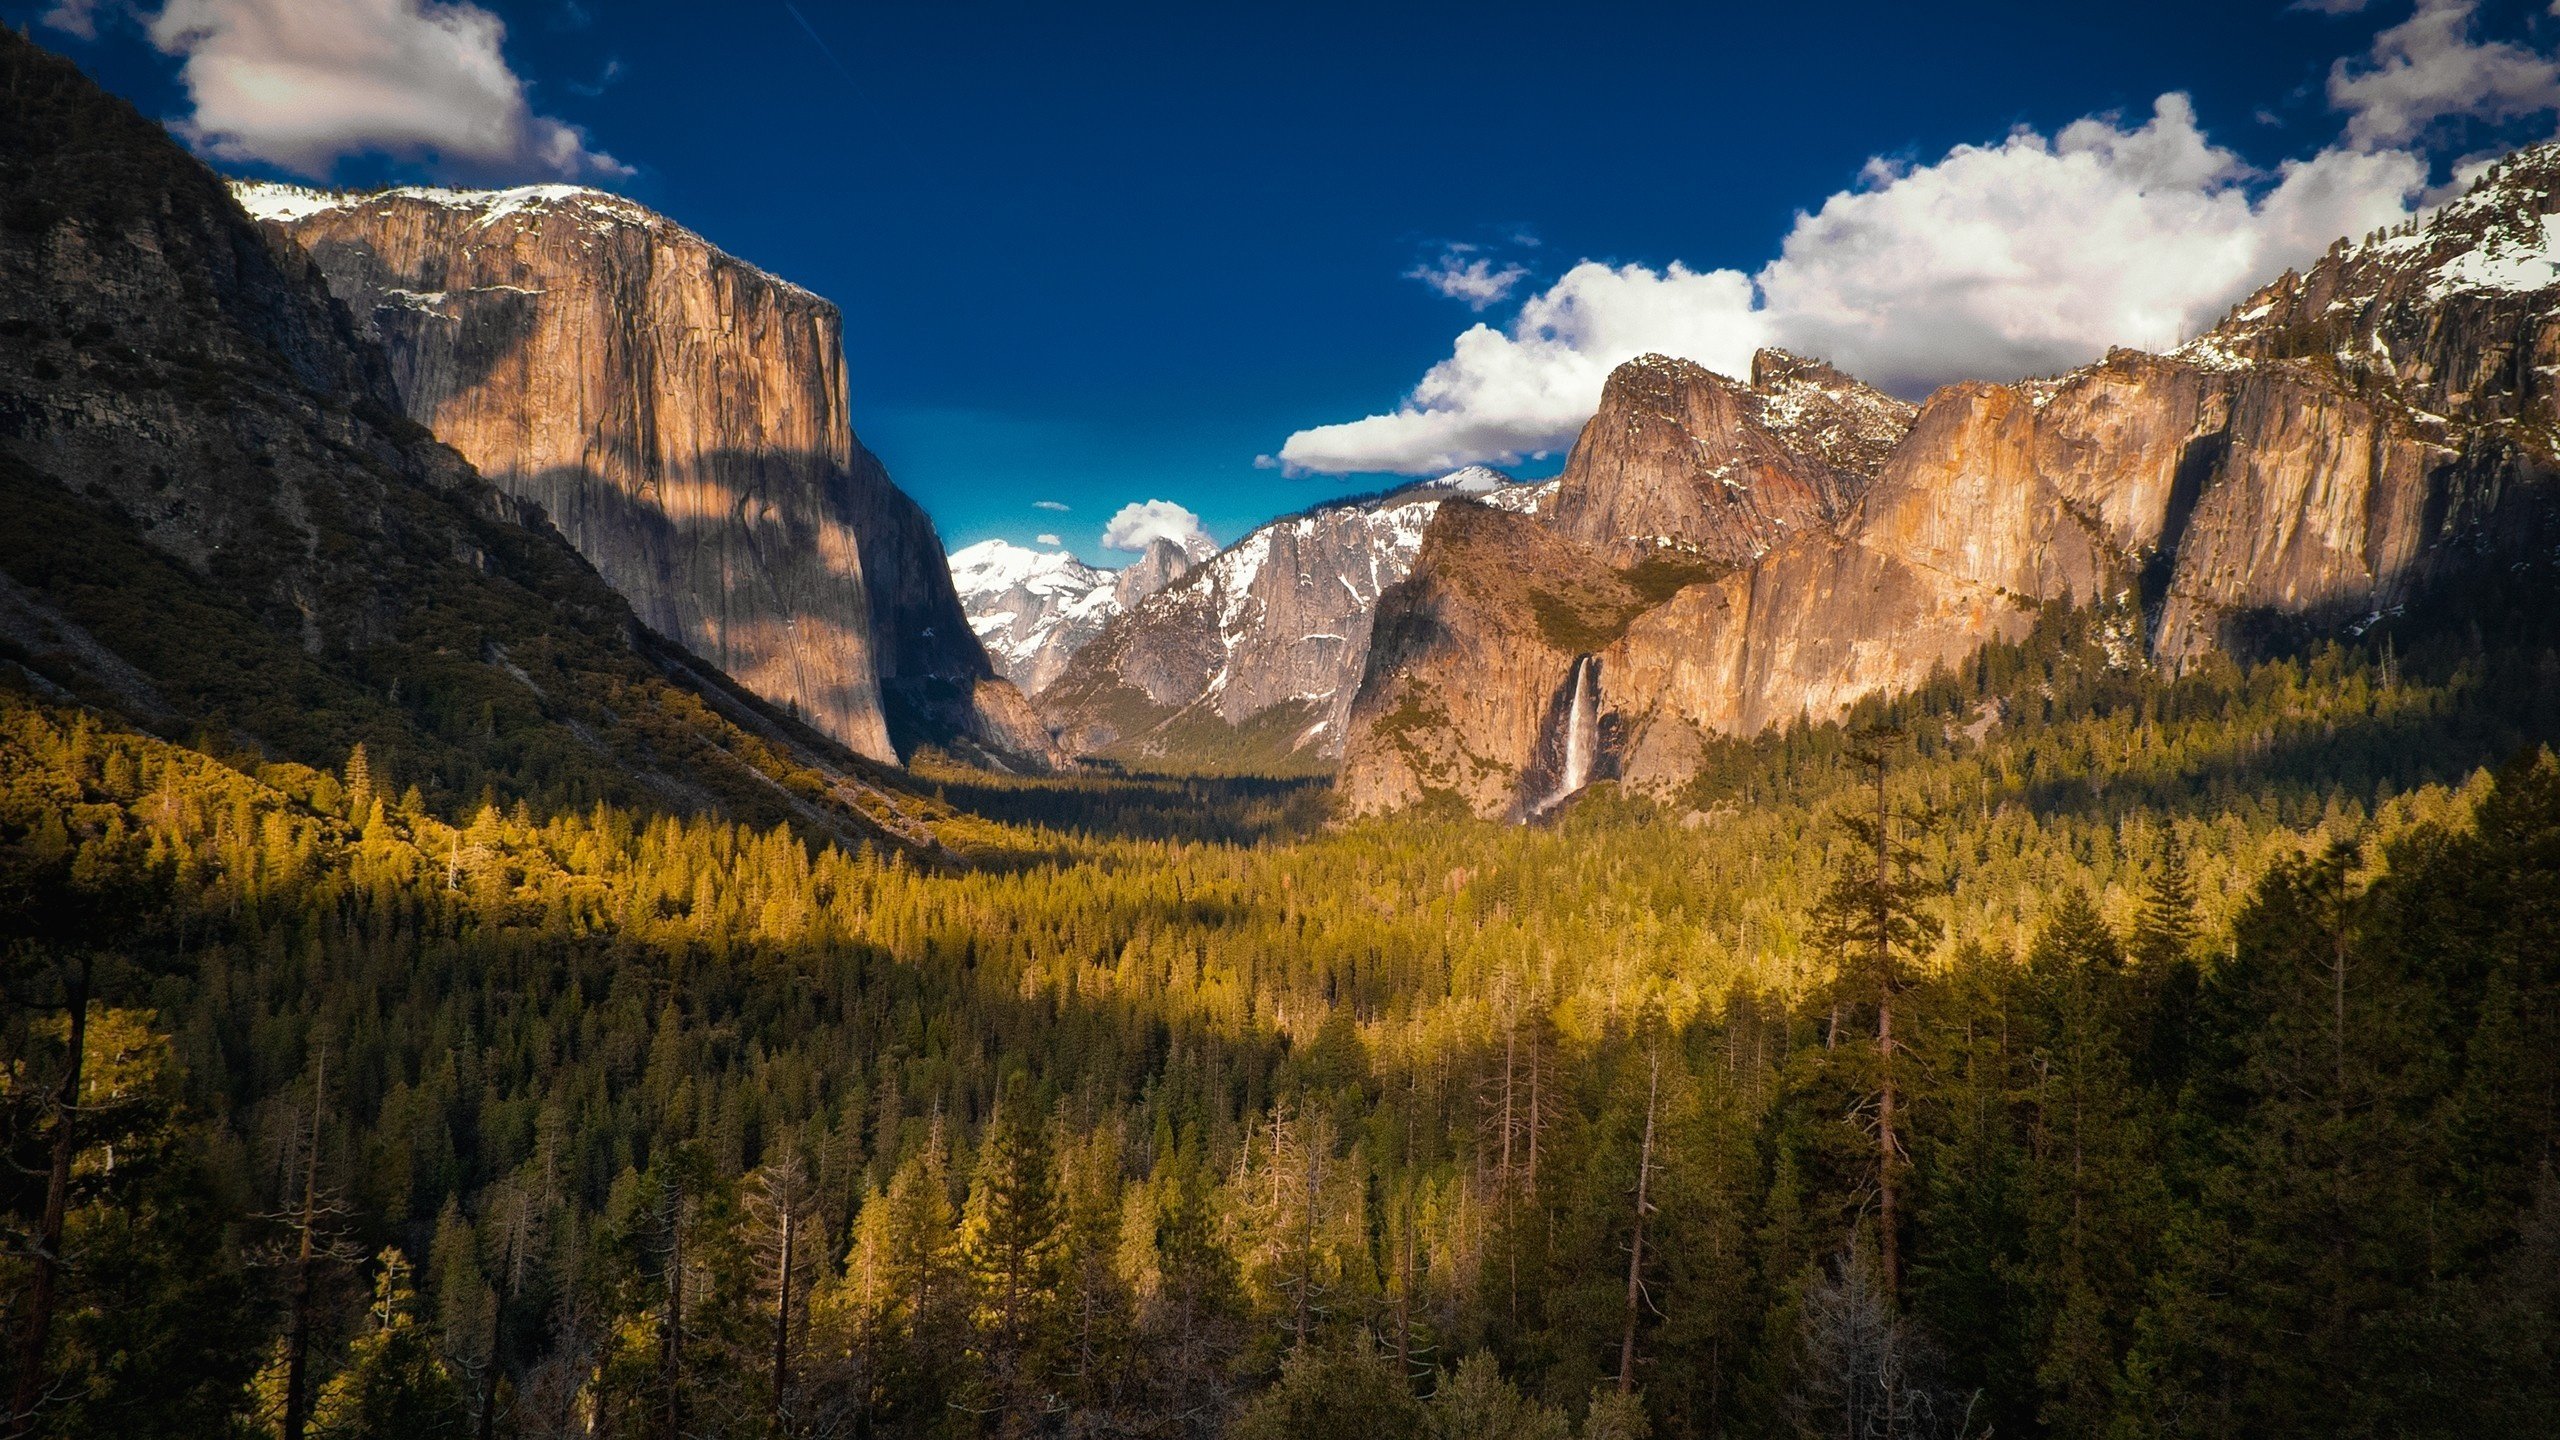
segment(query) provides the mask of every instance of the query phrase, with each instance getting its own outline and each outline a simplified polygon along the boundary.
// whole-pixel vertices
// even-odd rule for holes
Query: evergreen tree
[[[1061,1231],[1051,1151],[1043,1119],[1031,1102],[1027,1088],[1018,1077],[1009,1081],[978,1156],[966,1211],[964,1249],[978,1301],[979,1331],[987,1381],[1005,1433],[1019,1433],[1055,1402],[1047,1387],[1049,1366],[1058,1346],[1055,1325]]]
[[[314,1433],[328,1440],[423,1440],[466,1433],[468,1412],[461,1384],[440,1355],[432,1330],[418,1323],[408,1263],[396,1249],[381,1252],[366,1332],[355,1341],[345,1368],[324,1387],[314,1413]]]

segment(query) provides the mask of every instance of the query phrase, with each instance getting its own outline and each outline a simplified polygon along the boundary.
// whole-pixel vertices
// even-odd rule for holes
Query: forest
[[[2128,611],[2050,607],[2031,636],[1842,719],[1718,743],[1687,793],[1645,799],[1604,783],[1538,826],[1496,826],[1445,808],[1344,822],[1318,780],[1160,776],[1010,779],[928,762],[916,772],[947,823],[939,849],[865,843],[472,769],[475,794],[388,735],[324,768],[158,735],[0,679],[1,1293],[15,1433],[32,1436],[832,1436],[2219,1437],[2534,1434],[2560,1396],[2560,664],[2543,602],[2484,592],[2413,622],[2167,675],[2121,661]]]

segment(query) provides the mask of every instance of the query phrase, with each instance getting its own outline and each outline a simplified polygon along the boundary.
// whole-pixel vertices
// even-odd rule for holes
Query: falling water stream
[[[1587,654],[1577,657],[1569,681],[1570,695],[1565,714],[1565,728],[1562,762],[1553,788],[1533,806],[1532,813],[1542,815],[1590,783],[1597,751],[1599,657]]]

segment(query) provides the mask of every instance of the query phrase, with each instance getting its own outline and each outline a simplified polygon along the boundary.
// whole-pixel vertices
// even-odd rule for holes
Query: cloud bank
[[[266,162],[309,177],[326,179],[340,160],[357,154],[381,154],[470,178],[627,176],[631,169],[592,147],[580,128],[533,112],[521,81],[503,59],[504,22],[483,8],[456,0],[171,0],[147,26],[153,45],[184,60],[180,75],[194,109],[175,126],[198,150],[221,160]]]
[[[1142,551],[1155,539],[1167,539],[1195,558],[1216,552],[1217,546],[1195,513],[1176,503],[1157,499],[1123,505],[1106,523],[1101,539],[1105,548],[1127,551]]]
[[[1729,375],[1746,375],[1753,350],[1772,344],[1823,357],[1885,388],[1912,395],[1952,380],[2052,373],[2093,359],[2113,344],[2165,349],[2209,326],[2234,301],[2277,272],[2315,257],[2335,238],[2405,219],[2428,174],[2423,159],[2407,151],[2334,147],[2266,175],[2206,138],[2186,95],[2162,95],[2145,121],[2088,117],[2047,136],[2023,128],[1996,144],[1958,146],[1928,165],[1870,162],[1857,185],[1798,215],[1776,258],[1755,272],[1581,262],[1526,302],[1507,327],[1471,326],[1394,411],[1293,433],[1275,460],[1290,473],[1436,473],[1470,463],[1508,465],[1567,447],[1593,410],[1610,369],[1647,350],[1682,356]]]

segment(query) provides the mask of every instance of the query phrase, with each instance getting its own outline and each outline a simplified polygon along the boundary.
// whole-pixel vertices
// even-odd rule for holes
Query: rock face
[[[492,488],[460,457],[403,416],[385,356],[355,335],[306,254],[255,226],[221,183],[152,123],[14,33],[0,33],[0,76],[13,100],[0,119],[0,192],[11,197],[0,235],[0,597],[1,662],[41,694],[95,703],[157,728],[334,768],[357,740],[444,803],[461,804],[483,776],[509,786],[529,773],[581,772],[601,798],[670,800],[766,820],[793,814],[839,832],[870,831],[853,813],[896,802],[829,758],[796,772],[794,790],[775,761],[806,734],[716,685],[696,685],[684,657],[640,631],[629,609],[526,500]]]
[[[1425,528],[1445,500],[1530,491],[1493,471],[1472,469],[1370,499],[1323,506],[1261,527],[1114,620],[1037,699],[1065,751],[1144,763],[1185,762],[1248,767],[1321,768],[1340,755],[1354,693],[1366,665],[1378,597],[1410,570]]]
[[[840,314],[824,300],[724,254],[693,233],[625,199],[568,185],[477,192],[411,188],[348,196],[244,183],[242,204],[309,252],[362,331],[383,347],[403,409],[504,489],[539,505],[650,626],[861,754],[888,760],[925,742],[1044,747],[1018,730],[1022,707],[989,690],[996,677],[963,616],[930,522],[855,438],[848,418]]]
[[[1729,565],[1746,563],[1797,536],[1834,523],[1856,499],[1911,422],[1912,408],[1822,365],[1768,349],[1755,358],[1753,384],[1741,385],[1689,361],[1646,354],[1612,373],[1600,407],[1576,441],[1550,516],[1557,530],[1627,564],[1664,553]]]
[[[2560,147],[2521,154],[2429,222],[2337,247],[2306,276],[2284,276],[2206,335],[2165,357],[2123,351],[2052,381],[1952,386],[1932,397],[1897,441],[1878,451],[1885,426],[1816,425],[1833,443],[1786,442],[1750,397],[1803,371],[1793,357],[1764,357],[1749,388],[1652,357],[1621,369],[1578,447],[1542,526],[1587,557],[1575,593],[1592,593],[1603,570],[1637,591],[1612,623],[1544,582],[1470,587],[1452,578],[1464,566],[1560,577],[1572,571],[1547,539],[1446,513],[1427,536],[1413,578],[1384,602],[1399,641],[1377,647],[1356,708],[1342,789],[1354,810],[1381,810],[1447,791],[1481,814],[1516,813],[1546,785],[1557,697],[1583,655],[1597,661],[1603,773],[1655,788],[1686,780],[1705,733],[1746,734],[1802,716],[1825,721],[1864,695],[1907,688],[1992,640],[2020,636],[2047,602],[2111,603],[2139,616],[2139,651],[2161,666],[2346,626],[2404,603],[2431,579],[2538,544],[2553,508],[2555,407],[2547,372],[2560,342]],[[1523,644],[1525,606],[1548,640],[1516,674],[1488,657]],[[1669,551],[1707,562],[1687,576],[1630,564]]]

